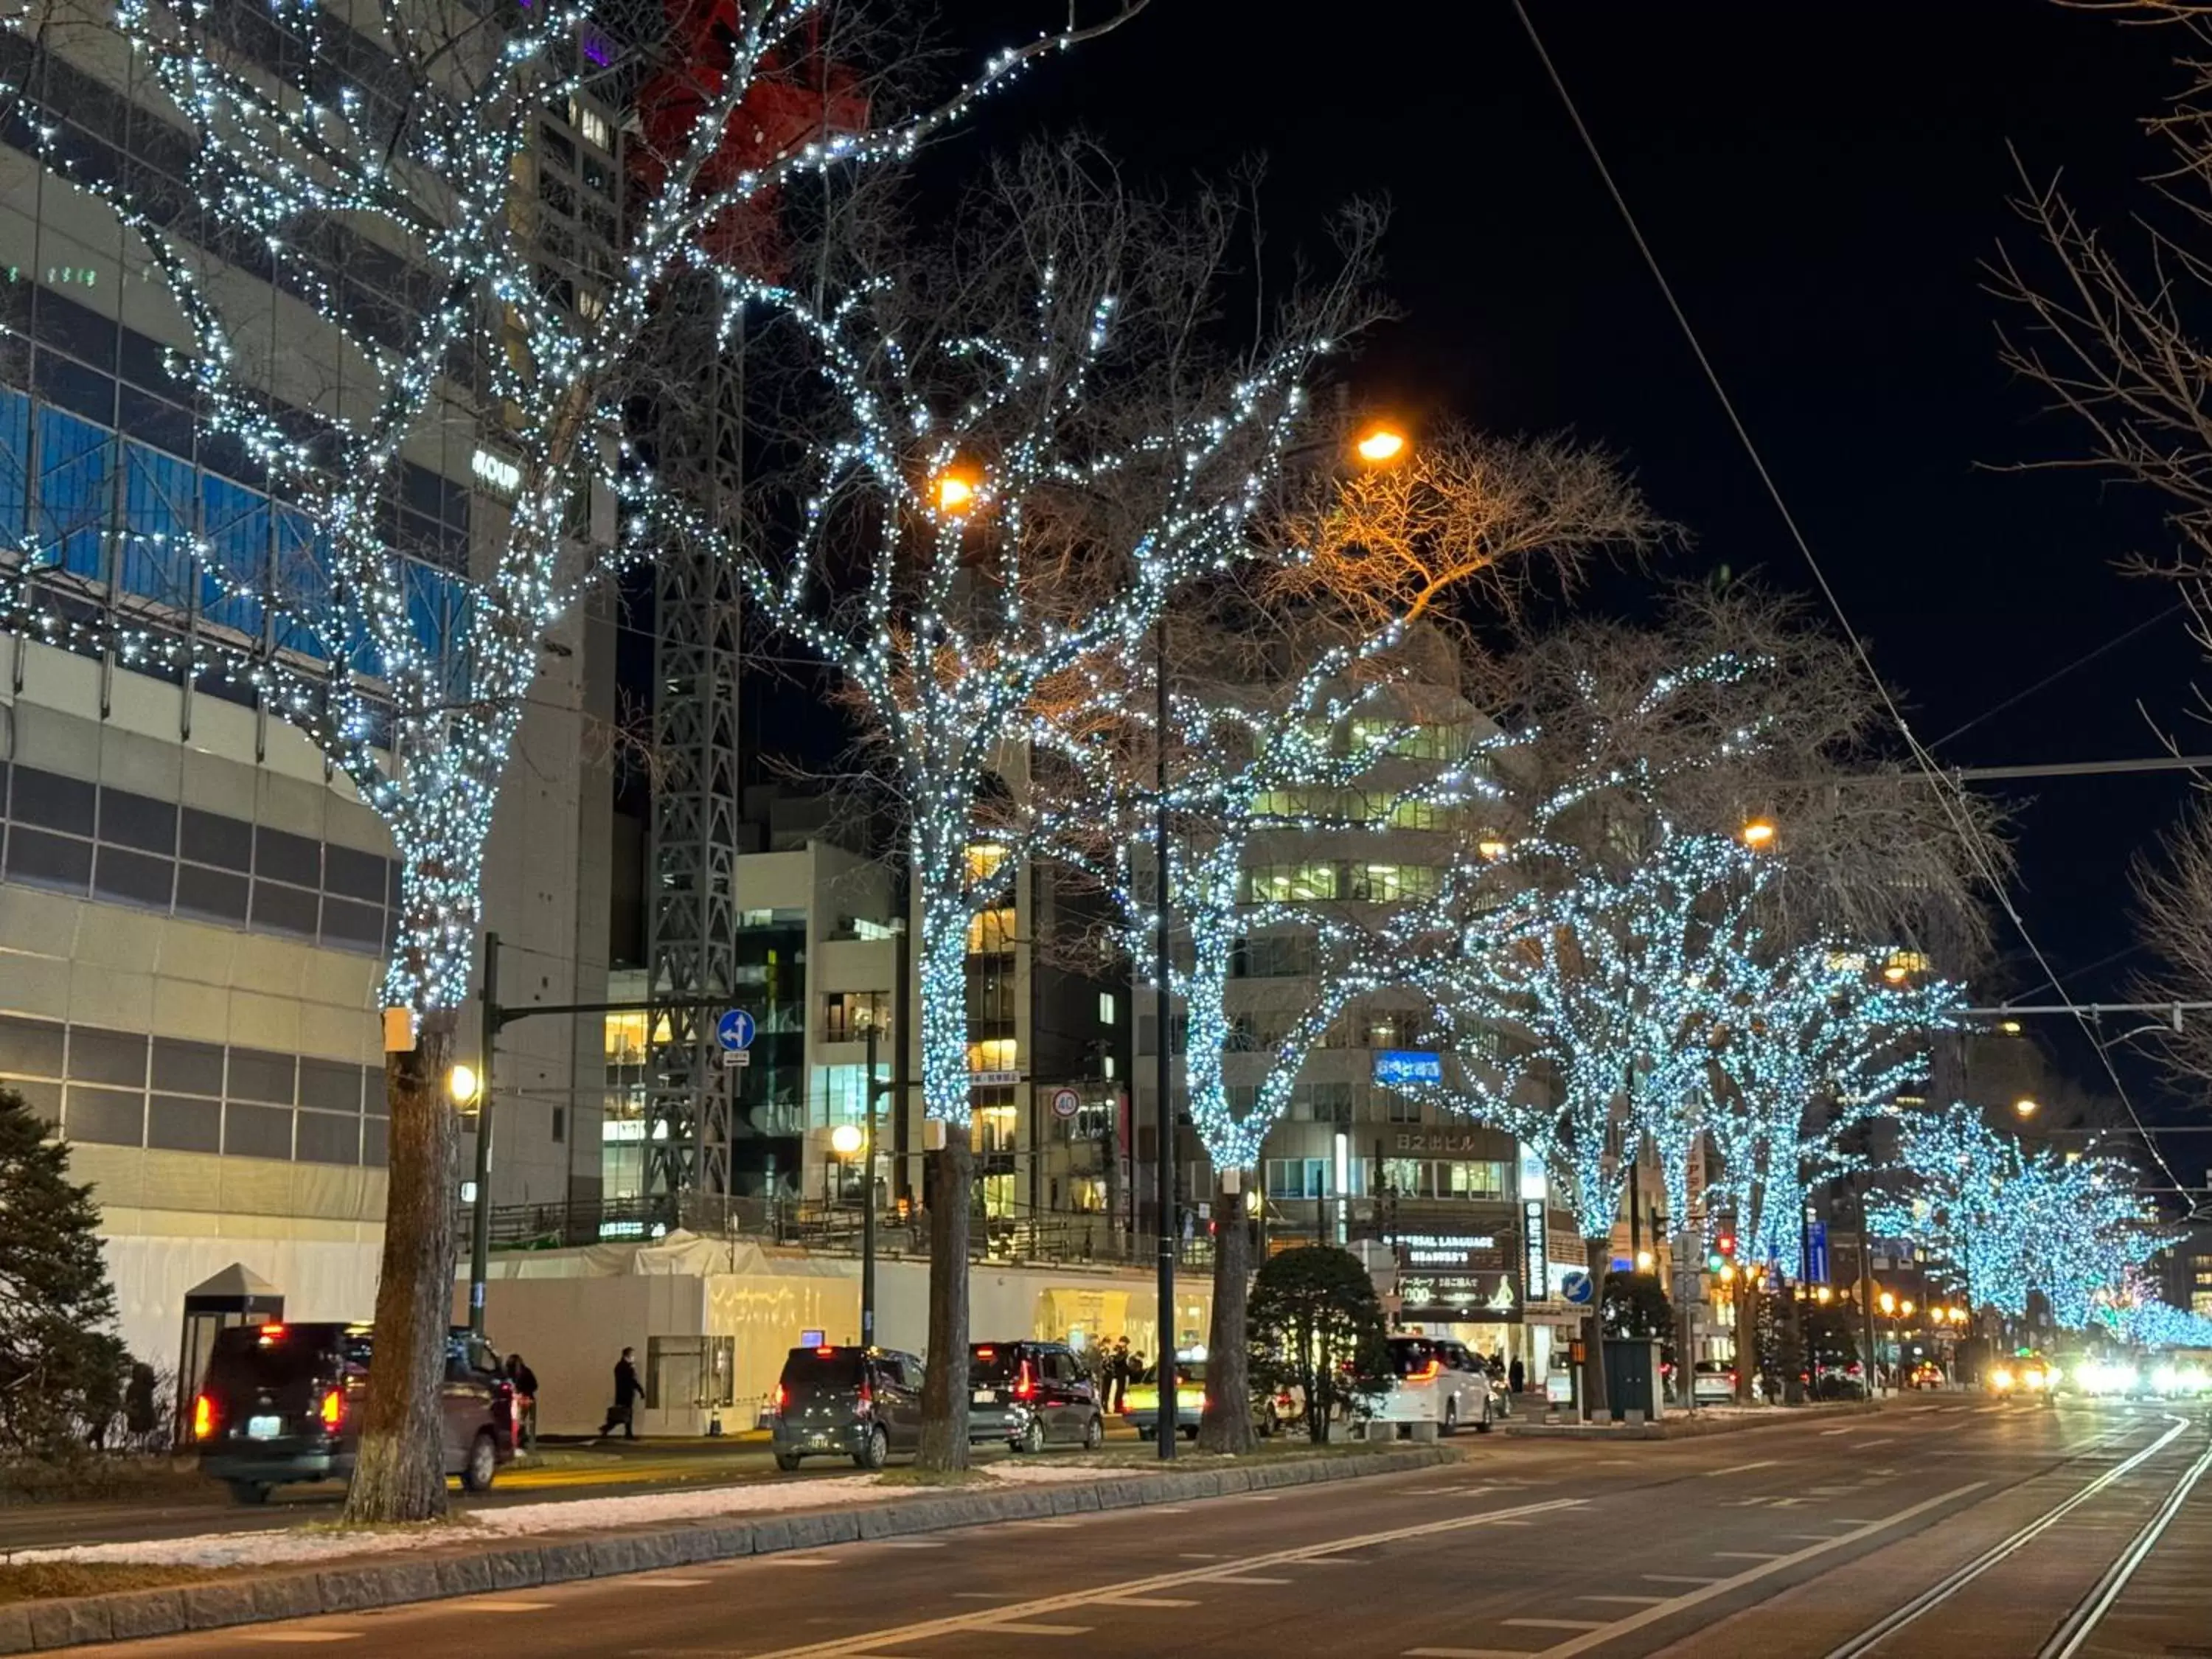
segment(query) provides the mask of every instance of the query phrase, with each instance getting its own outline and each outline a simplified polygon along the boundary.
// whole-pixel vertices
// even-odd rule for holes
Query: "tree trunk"
[[[1803,1301],[1795,1294],[1796,1288],[1785,1283],[1782,1293],[1784,1298],[1779,1307],[1780,1322],[1779,1341],[1783,1373],[1783,1404],[1802,1407],[1807,1401],[1806,1385],[1802,1377],[1812,1368],[1807,1364],[1804,1335],[1805,1310]]]
[[[1603,1333],[1604,1284],[1611,1256],[1612,1243],[1610,1233],[1584,1239],[1586,1260],[1593,1287],[1592,1299],[1585,1326],[1585,1358],[1583,1383],[1585,1419],[1595,1422],[1610,1422],[1611,1411],[1604,1364]]]
[[[458,1119],[447,1095],[447,1080],[454,1048],[453,1016],[448,1010],[423,1018],[414,1051],[386,1055],[386,1081],[389,1121],[388,1193],[380,1271],[374,1310],[374,1352],[364,1397],[356,1462],[342,1516],[349,1523],[413,1522],[439,1518],[447,1509],[441,1399],[453,1290]]]
[[[1203,1450],[1237,1455],[1255,1450],[1256,1441],[1250,1397],[1247,1312],[1249,1288],[1249,1236],[1241,1194],[1230,1194],[1217,1185],[1213,1204],[1215,1218],[1213,1295],[1207,1350],[1207,1382],[1198,1443]]]
[[[969,1255],[973,1164],[968,1126],[948,1122],[945,1149],[930,1156],[929,1200],[931,1259],[927,1360],[922,1401],[923,1425],[916,1467],[945,1472],[965,1468],[969,1464]]]

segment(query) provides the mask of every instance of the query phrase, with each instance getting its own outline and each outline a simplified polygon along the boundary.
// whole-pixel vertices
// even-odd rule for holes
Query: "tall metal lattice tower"
[[[659,778],[653,797],[647,947],[652,1011],[644,1146],[646,1194],[672,1224],[682,1194],[730,1194],[731,1096],[738,1072],[722,1069],[714,1028],[720,1006],[735,1006],[739,776],[740,586],[735,568],[703,549],[678,545],[660,549],[655,568],[653,739]],[[694,496],[711,518],[742,486],[742,359],[727,360],[708,342],[701,356],[696,404],[663,422],[656,436],[663,476],[690,481]]]

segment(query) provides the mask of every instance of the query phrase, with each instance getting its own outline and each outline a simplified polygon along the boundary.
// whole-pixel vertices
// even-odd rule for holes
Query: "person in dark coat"
[[[1508,1368],[1509,1388],[1511,1392],[1516,1395],[1523,1391],[1526,1375],[1522,1360],[1517,1356],[1511,1360]]]
[[[614,1395],[608,1416],[599,1432],[601,1437],[609,1437],[617,1424],[623,1427],[627,1438],[635,1439],[634,1413],[635,1402],[644,1392],[634,1364],[634,1348],[627,1346],[623,1349],[614,1369]]]

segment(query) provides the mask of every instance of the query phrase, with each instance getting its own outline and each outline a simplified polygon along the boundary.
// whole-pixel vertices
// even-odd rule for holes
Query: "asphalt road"
[[[1357,1659],[1563,1659],[1578,1654],[1852,1659],[1858,1654],[1968,1656],[1968,1659],[2212,1653],[2212,1474],[2150,1532],[2191,1472],[2212,1462],[2212,1429],[2205,1408],[2080,1404],[2055,1408],[1954,1401],[1690,1441],[1607,1446],[1498,1437],[1468,1443],[1465,1468],[1176,1506],[1038,1521],[100,1650],[116,1655],[234,1655],[258,1645],[326,1645],[367,1658],[491,1649],[556,1656],[744,1656],[744,1659],[1033,1659],[1058,1651],[1089,1659],[1212,1651],[1317,1653]],[[2079,1603],[2102,1613],[2071,1648],[2051,1642]],[[2141,1553],[2131,1577],[2099,1587],[2114,1561]]]

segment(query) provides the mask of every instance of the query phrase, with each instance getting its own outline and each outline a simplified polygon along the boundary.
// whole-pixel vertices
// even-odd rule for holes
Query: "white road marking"
[[[1716,1559],[1770,1561],[1783,1559],[1778,1553],[1765,1552],[1731,1551],[1713,1553]]]
[[[1346,1555],[1323,1555],[1312,1558],[1301,1565],[1367,1565],[1368,1558]]]
[[[1178,1609],[1192,1607],[1201,1604],[1196,1599],[1138,1596],[1110,1596],[1099,1598],[1098,1605],[1145,1608]]]
[[[1267,1568],[1291,1566],[1350,1549],[1435,1537],[1494,1524],[1514,1516],[1510,1511],[1502,1516],[1479,1513],[1332,1540],[1244,1557],[1227,1565],[1193,1566],[1114,1583],[1039,1597],[1008,1607],[983,1608],[751,1656],[752,1659],[862,1659],[931,1637],[1013,1627],[1008,1622],[1082,1609],[1116,1595],[1144,1595],[1257,1572]],[[1520,1515],[1552,1515],[1583,1509],[1589,1499],[1559,1498],[1533,1502],[1520,1508]],[[1272,1583],[1293,1582],[1277,1578]]]
[[[1280,1586],[1293,1583],[1291,1579],[1279,1577],[1225,1574],[1208,1577],[1205,1582],[1224,1584],[1266,1586]]]
[[[1780,1460],[1761,1460],[1707,1472],[1708,1478],[1717,1478],[1776,1466]]]
[[[526,1613],[544,1610],[556,1605],[549,1601],[494,1600],[459,1600],[448,1604],[450,1610],[458,1612]],[[705,1583],[710,1581],[686,1579],[685,1583]]]
[[[1844,1435],[1860,1431],[1851,1427],[1847,1426],[1820,1431],[1824,1437]]]
[[[1709,1576],[1679,1575],[1645,1573],[1639,1576],[1646,1581],[1664,1583],[1692,1584],[1702,1586],[1723,1582],[1719,1577]]]
[[[1628,1594],[1588,1594],[1577,1596],[1578,1601],[1638,1605],[1655,1604],[1670,1599],[1662,1595],[1649,1595]]]
[[[1856,1451],[1861,1451],[1878,1446],[1895,1443],[1895,1438],[1892,1436],[1863,1442],[1859,1447],[1852,1449]]]
[[[1184,1552],[1179,1553],[1179,1559],[1189,1560],[1218,1560],[1223,1559],[1221,1553],[1197,1552]]]
[[[272,1644],[317,1644],[358,1639],[363,1632],[300,1630],[272,1630],[263,1632],[240,1632],[239,1640]]]
[[[1018,1622],[994,1622],[983,1627],[990,1631],[1010,1634],[1036,1636],[1071,1636],[1090,1633],[1093,1626]]]
[[[1545,1650],[1542,1659],[1570,1659],[1687,1609],[1833,1550],[1863,1540],[1981,1490],[1988,1482],[1976,1481],[1925,1499],[1824,1543],[1809,1544],[1797,1552],[1774,1559],[1639,1611],[1601,1628],[1567,1640]]]

